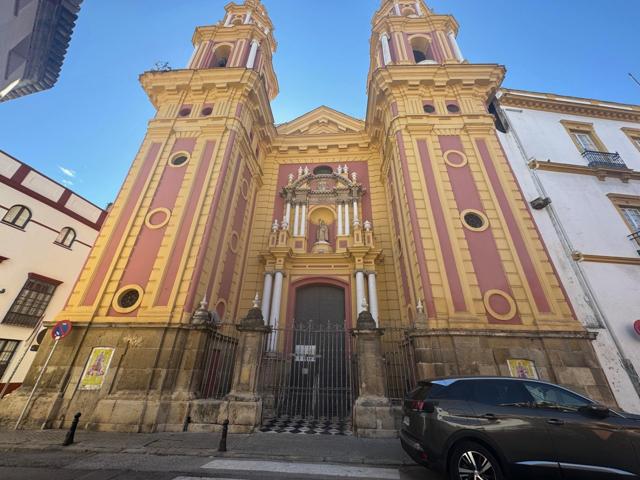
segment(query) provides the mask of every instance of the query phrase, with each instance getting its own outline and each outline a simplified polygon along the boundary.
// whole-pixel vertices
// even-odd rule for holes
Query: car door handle
[[[498,419],[498,418],[495,414],[489,413],[485,413],[487,414],[482,415],[482,418],[492,421],[497,421]]]
[[[557,419],[551,419],[547,420],[547,423],[553,425],[564,425],[565,422],[561,420]]]

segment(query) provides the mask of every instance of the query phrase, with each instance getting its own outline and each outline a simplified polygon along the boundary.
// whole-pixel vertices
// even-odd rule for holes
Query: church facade
[[[305,319],[355,330],[364,311],[376,323],[369,330],[404,329],[414,349],[411,357],[421,377],[462,374],[535,376],[567,385],[606,403],[615,403],[592,348],[593,336],[577,320],[499,142],[488,108],[506,72],[501,65],[468,63],[455,41],[459,26],[452,16],[433,13],[423,1],[383,1],[372,22],[367,112],[364,122],[323,106],[281,126],[274,123],[269,102],[279,93],[272,61],[277,46],[268,13],[259,0],[247,0],[242,4],[229,3],[220,23],[195,29],[193,55],[185,69],[146,72],[139,78],[157,112],[71,296],[57,319],[72,321],[73,330],[52,356],[24,424],[62,426],[79,410],[89,428],[136,431],[179,430],[204,396],[199,379],[205,350],[203,323],[236,324],[252,306],[261,311],[266,330],[281,331]],[[3,415],[18,415],[52,345],[41,350],[23,388],[3,401]],[[90,372],[103,374],[99,382],[84,382]],[[298,359],[309,355],[309,345],[292,354]],[[236,366],[257,360],[240,354]],[[236,367],[236,380],[251,383]]]

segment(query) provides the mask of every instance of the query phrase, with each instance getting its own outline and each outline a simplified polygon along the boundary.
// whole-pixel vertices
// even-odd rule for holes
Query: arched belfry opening
[[[429,40],[425,37],[421,36],[411,38],[411,46],[415,62],[418,64],[431,64],[436,63]]]
[[[228,66],[231,54],[231,47],[227,45],[221,45],[215,49],[210,65],[211,68],[224,68]]]

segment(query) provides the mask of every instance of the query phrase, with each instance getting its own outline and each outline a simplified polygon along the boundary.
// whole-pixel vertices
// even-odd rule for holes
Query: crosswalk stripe
[[[216,459],[202,466],[201,468],[218,470],[237,471],[268,472],[272,473],[295,474],[301,474],[325,476],[331,477],[362,478],[380,480],[400,480],[400,476],[397,469],[374,468],[361,466],[351,466],[331,464],[298,463],[265,461],[238,460],[226,459]]]

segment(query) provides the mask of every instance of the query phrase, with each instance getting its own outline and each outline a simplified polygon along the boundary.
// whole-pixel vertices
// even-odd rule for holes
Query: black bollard
[[[189,425],[191,422],[191,417],[189,416],[187,416],[184,421],[183,426],[183,432],[187,432],[189,427]]]
[[[220,441],[218,449],[219,452],[226,452],[227,450],[227,438],[229,421],[227,418],[223,423],[222,435]]]
[[[65,439],[62,445],[66,446],[70,445],[74,443],[74,438],[81,414],[80,412],[79,412],[75,414],[75,415],[69,430],[66,435]]]

